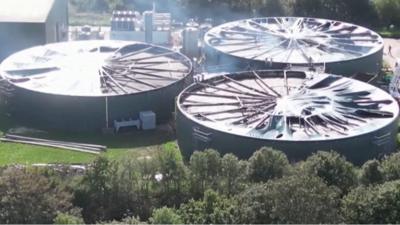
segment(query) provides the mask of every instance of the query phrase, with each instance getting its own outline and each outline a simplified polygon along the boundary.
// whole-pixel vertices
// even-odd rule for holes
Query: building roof
[[[36,23],[42,23],[46,21],[49,14],[55,1],[56,0],[0,0],[0,22],[13,22]]]

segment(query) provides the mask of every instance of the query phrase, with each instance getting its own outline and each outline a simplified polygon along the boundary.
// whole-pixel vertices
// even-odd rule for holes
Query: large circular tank
[[[98,130],[107,126],[112,127],[114,120],[129,119],[138,119],[139,112],[150,110],[155,112],[157,121],[162,122],[170,118],[174,109],[174,100],[185,85],[191,82],[192,65],[189,59],[180,53],[158,46],[135,42],[107,41],[79,41],[51,44],[30,48],[14,54],[4,60],[0,67],[0,75],[6,79],[14,90],[9,97],[9,104],[13,115],[20,123],[42,128],[50,128],[74,131]]]
[[[188,87],[178,96],[176,108],[178,143],[185,156],[190,156],[193,151],[212,148],[224,153],[233,153],[243,158],[251,156],[253,152],[264,146],[268,146],[285,152],[289,158],[294,160],[303,159],[318,150],[335,150],[354,162],[362,162],[366,160],[395,150],[398,123],[399,107],[396,101],[387,93],[371,85],[352,79],[340,76],[323,73],[318,74],[309,72],[277,70],[265,70],[225,74],[194,83]]]
[[[344,75],[352,75],[356,73],[377,73],[381,67],[383,52],[383,39],[376,33],[366,28],[349,23],[325,19],[294,17],[269,17],[265,18],[256,18],[229,22],[213,28],[206,33],[205,38],[209,61],[214,61],[218,64],[232,64],[239,68],[251,67],[268,69],[275,68],[285,68],[289,66],[325,66],[327,72]]]

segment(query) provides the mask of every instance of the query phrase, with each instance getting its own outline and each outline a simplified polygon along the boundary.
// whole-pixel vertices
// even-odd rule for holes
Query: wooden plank
[[[75,147],[69,147],[61,145],[52,144],[48,143],[42,143],[30,141],[17,140],[6,138],[0,138],[0,141],[5,142],[17,143],[34,145],[47,147],[51,147],[56,148],[69,150],[81,152],[85,153],[96,154],[100,154],[100,151],[93,151],[79,148]]]
[[[56,143],[63,143],[73,145],[78,145],[90,147],[97,148],[105,150],[107,149],[107,146],[101,145],[92,144],[84,143],[73,142],[59,141],[52,140],[48,139],[36,138],[23,136],[19,135],[9,134],[7,133],[5,136],[6,138],[22,140],[35,141],[51,142]]]

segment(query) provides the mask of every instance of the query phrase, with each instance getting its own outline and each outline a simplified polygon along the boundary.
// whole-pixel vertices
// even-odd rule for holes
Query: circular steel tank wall
[[[298,66],[305,67],[316,66],[325,67],[327,72],[349,76],[358,73],[378,73],[381,67],[383,52],[383,39],[375,32],[363,27],[344,22],[314,18],[290,17],[268,17],[264,18],[256,18],[229,22],[213,28],[206,33],[205,38],[207,58],[208,62],[223,65],[231,65],[231,71],[245,68],[249,66],[253,69],[283,69],[289,66]]]
[[[212,148],[224,153],[233,153],[242,158],[248,158],[257,150],[264,146],[268,146],[285,152],[290,159],[295,160],[303,159],[319,150],[334,150],[342,154],[348,159],[356,163],[360,163],[372,158],[377,157],[395,150],[398,123],[399,107],[395,100],[387,93],[368,84],[352,79],[340,76],[328,74],[319,74],[297,71],[271,70],[253,71],[225,74],[189,85],[178,97],[176,108],[176,116],[178,143],[185,156],[189,157],[194,151]]]
[[[108,108],[108,126],[112,128],[114,120],[129,119],[127,118],[138,119],[139,112],[150,110],[156,113],[157,122],[163,122],[171,118],[174,107],[174,100],[181,90],[192,81],[192,65],[189,59],[180,53],[158,46],[135,42],[107,41],[80,41],[52,44],[31,48],[17,53],[6,59],[0,66],[0,72],[14,90],[8,94],[9,105],[11,113],[20,124],[41,128],[74,131],[94,131],[106,127],[106,108]]]

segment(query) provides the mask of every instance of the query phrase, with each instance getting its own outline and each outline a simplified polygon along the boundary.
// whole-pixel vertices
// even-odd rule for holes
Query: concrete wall
[[[68,35],[68,13],[67,0],[55,0],[51,10],[45,23],[33,23],[27,22],[23,23],[7,22],[0,22],[0,62],[13,53],[33,46],[60,41],[67,41]]]
[[[0,24],[0,62],[13,53],[36,45],[41,45],[46,43],[45,25],[40,23],[8,23],[4,22]]]

